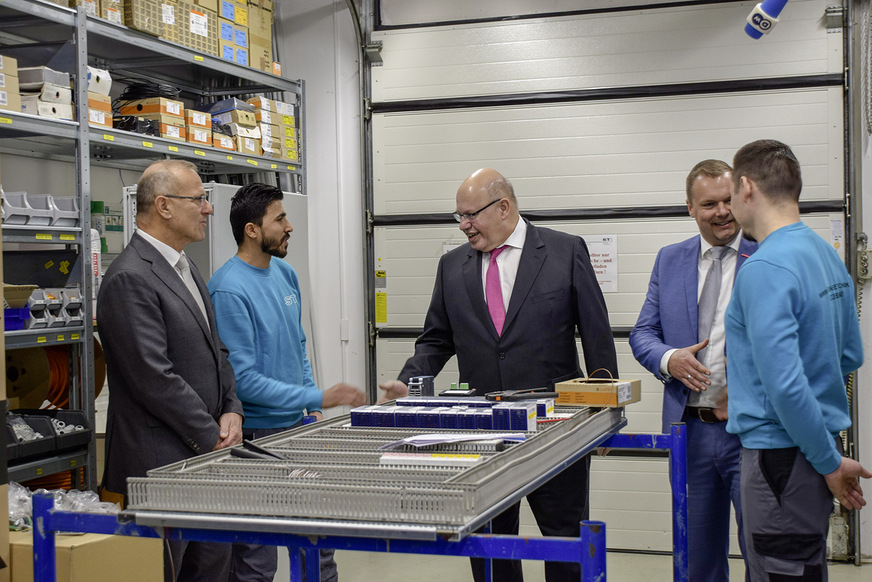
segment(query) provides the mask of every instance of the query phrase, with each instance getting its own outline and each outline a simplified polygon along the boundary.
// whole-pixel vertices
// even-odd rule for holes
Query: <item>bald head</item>
[[[511,183],[496,170],[489,168],[482,168],[470,175],[461,185],[457,192],[456,201],[456,212],[463,216],[459,228],[466,234],[472,247],[479,251],[488,252],[503,244],[512,233],[520,219],[517,202]]]

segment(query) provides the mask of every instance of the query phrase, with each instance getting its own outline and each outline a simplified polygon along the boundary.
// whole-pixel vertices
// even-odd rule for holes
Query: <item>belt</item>
[[[713,423],[726,422],[717,418],[714,411],[714,408],[704,407],[695,407],[687,406],[684,411],[684,417],[687,418],[697,419],[705,423]]]

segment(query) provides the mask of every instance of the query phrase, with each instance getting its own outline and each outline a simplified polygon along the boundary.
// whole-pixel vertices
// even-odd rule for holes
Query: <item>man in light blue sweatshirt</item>
[[[741,485],[747,565],[751,581],[793,580],[806,581],[826,580],[826,539],[834,495],[848,510],[865,505],[858,477],[872,477],[858,462],[842,456],[839,433],[851,425],[844,378],[863,363],[863,352],[852,281],[846,267],[833,248],[800,221],[798,201],[802,185],[799,163],[788,145],[772,140],[760,140],[742,147],[734,156],[730,206],[745,235],[759,242],[758,250],[737,273],[731,301],[725,316],[729,394],[727,431],[739,435],[742,444]]]
[[[256,182],[241,188],[231,200],[230,223],[239,251],[213,275],[208,285],[214,308],[219,336],[229,350],[229,359],[236,378],[237,394],[245,412],[242,437],[252,440],[300,425],[306,412],[321,421],[321,409],[341,405],[359,406],[365,403],[364,392],[346,383],[337,384],[322,393],[315,384],[306,351],[306,340],[301,321],[300,292],[297,275],[293,267],[282,259],[287,253],[289,235],[293,230],[282,204],[283,194],[280,189]],[[234,544],[229,581],[235,582],[272,582],[277,568],[277,549],[273,546]],[[321,550],[321,580],[336,581],[337,573],[332,550]]]

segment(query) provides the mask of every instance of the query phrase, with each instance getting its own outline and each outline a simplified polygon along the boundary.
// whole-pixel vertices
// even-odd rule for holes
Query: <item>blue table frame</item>
[[[50,494],[33,495],[34,530],[33,535],[34,582],[56,582],[55,531],[70,531],[195,541],[228,542],[242,542],[289,547],[291,559],[291,580],[299,580],[304,569],[298,548],[306,555],[306,574],[308,580],[319,580],[318,548],[348,550],[530,560],[569,561],[581,563],[583,580],[606,581],[606,528],[603,522],[587,521],[580,523],[580,536],[576,538],[552,537],[529,537],[482,534],[471,534],[458,541],[440,539],[427,541],[358,537],[324,536],[314,537],[281,533],[183,528],[156,528],[139,525],[116,515],[102,515],[60,511],[53,508],[53,498]],[[688,581],[686,454],[686,431],[683,423],[673,425],[669,435],[618,434],[608,438],[599,446],[618,449],[664,450],[669,452],[673,518],[673,576],[675,582]]]

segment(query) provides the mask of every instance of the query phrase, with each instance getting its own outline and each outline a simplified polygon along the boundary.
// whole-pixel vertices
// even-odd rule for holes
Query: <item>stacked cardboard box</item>
[[[161,37],[166,40],[175,44],[180,44],[179,30],[181,26],[181,21],[179,8],[177,0],[159,0],[159,10],[162,30]]]
[[[19,68],[18,73],[19,87],[21,91],[21,111],[29,114],[57,119],[68,120],[73,120],[72,101],[72,96],[70,88],[70,77],[68,73],[56,71],[47,67],[37,67]]]
[[[162,33],[161,7],[159,0],[125,0],[123,4],[123,10],[124,24],[130,27],[159,37]]]
[[[86,14],[94,17],[98,16],[100,12],[99,1],[97,0],[69,0],[69,6],[74,9],[78,6],[84,6]]]
[[[100,17],[110,22],[117,24],[123,24],[123,0],[100,0]]]
[[[182,141],[186,141],[185,111],[183,102],[161,97],[150,98],[127,101],[121,103],[118,111],[121,116],[129,115],[151,120],[158,120],[160,137]]]
[[[258,128],[253,105],[235,98],[230,98],[210,105],[209,110],[212,116],[213,123],[220,124],[232,137],[237,151],[249,155],[261,155],[261,136]]]
[[[105,70],[88,67],[88,104],[89,124],[93,126],[99,126],[112,127],[113,122],[112,117],[112,110],[110,94],[112,84],[111,75]]]
[[[0,109],[18,112],[21,112],[21,101],[19,93],[19,83],[17,61],[16,59],[4,56],[0,56]]]
[[[218,38],[217,13],[201,4],[195,4],[187,0],[178,0],[178,11],[176,15],[178,26],[179,44],[205,54],[218,56]]]
[[[185,126],[188,142],[209,146],[213,146],[213,137],[212,132],[211,117],[209,113],[186,108],[185,113]]]
[[[296,124],[295,105],[279,101],[275,102],[278,120],[282,138],[282,158],[294,161],[299,161],[297,131]]]
[[[219,57],[246,67],[249,65],[248,32],[248,28],[234,23],[233,21],[220,17],[218,18],[219,52]]]
[[[273,27],[273,0],[249,0],[247,15],[249,37],[248,41],[249,47],[249,62],[251,67],[266,72],[276,74],[273,68],[272,33]]]
[[[276,110],[275,101],[265,97],[259,96],[246,100],[255,107],[255,116],[261,135],[261,139],[262,155],[266,157],[278,158],[282,158],[283,129],[277,122],[281,120]]]

